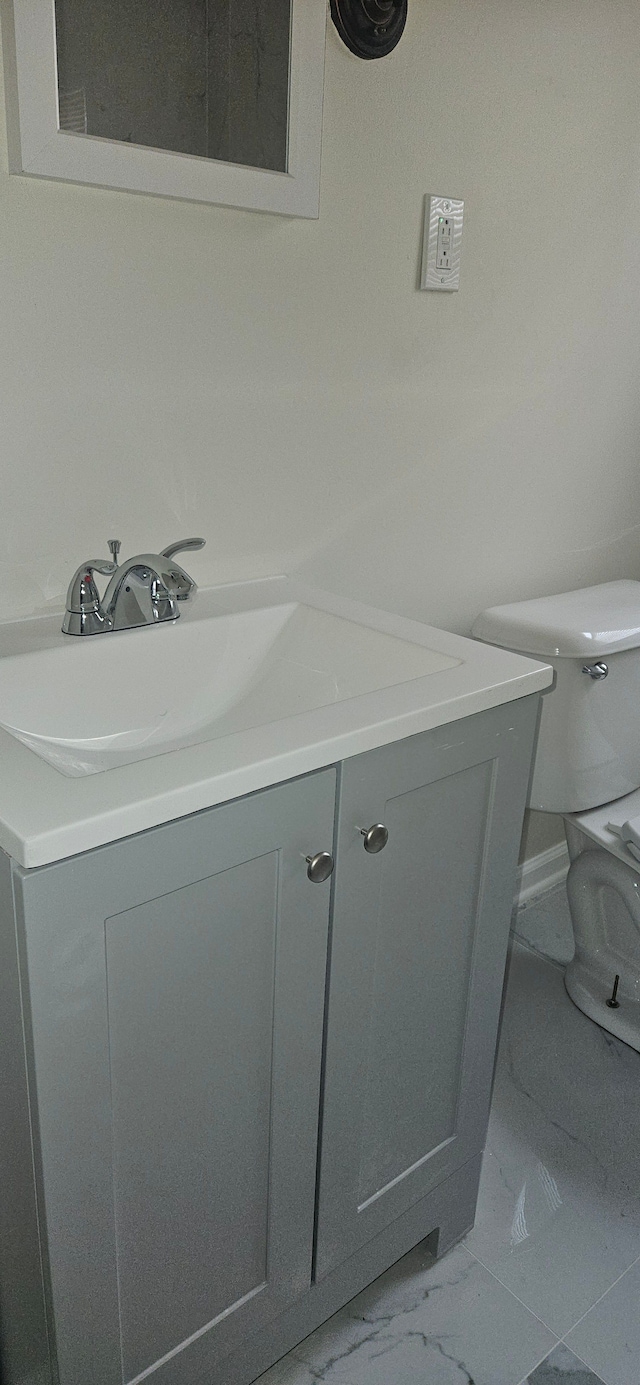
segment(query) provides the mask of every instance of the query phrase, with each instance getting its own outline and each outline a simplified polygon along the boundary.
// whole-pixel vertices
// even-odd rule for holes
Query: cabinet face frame
[[[308,218],[318,217],[326,13],[325,0],[291,0],[291,30],[287,172],[260,169],[60,130],[58,116],[57,62],[54,0],[1,0],[10,172],[149,194]]]

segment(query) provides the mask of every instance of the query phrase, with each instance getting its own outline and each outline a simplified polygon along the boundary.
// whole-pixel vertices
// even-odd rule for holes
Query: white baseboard
[[[570,862],[566,842],[560,842],[526,861],[520,868],[515,902],[518,907],[547,892],[566,878]]]

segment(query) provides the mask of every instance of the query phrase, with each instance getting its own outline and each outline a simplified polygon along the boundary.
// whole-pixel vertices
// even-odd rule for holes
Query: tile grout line
[[[553,1350],[564,1340],[536,1313],[508,1286],[501,1281],[498,1277],[467,1245],[465,1241],[461,1243],[467,1252],[494,1280],[507,1293],[532,1317],[542,1325],[554,1338],[554,1346],[549,1350]]]
[[[633,1268],[637,1266],[640,1261],[640,1254],[613,1282],[608,1289],[603,1292],[577,1321],[573,1325],[561,1339],[562,1343],[566,1344],[566,1338],[584,1319],[595,1307],[599,1305],[602,1301]],[[575,1351],[575,1355],[579,1354]]]
[[[613,1385],[613,1382],[608,1382],[604,1380],[604,1378],[596,1374],[595,1370],[572,1348],[567,1347],[579,1362],[592,1374],[597,1385]],[[563,1340],[563,1345],[567,1345]]]
[[[588,1363],[583,1361],[581,1357],[579,1357],[577,1353],[572,1351],[571,1353],[579,1363],[585,1367],[593,1377],[595,1385],[607,1385],[607,1382],[594,1372]],[[519,1382],[519,1385],[529,1385],[530,1378],[541,1365],[550,1358],[557,1348],[554,1346],[549,1353],[538,1362],[531,1372]],[[561,1341],[560,1345],[564,1344]]]
[[[498,1276],[467,1244],[466,1239],[460,1242],[468,1252],[507,1292],[556,1337],[558,1343],[564,1343],[567,1337],[583,1320],[607,1295],[640,1261],[640,1254],[621,1272],[566,1331],[560,1338],[555,1329],[551,1327],[522,1299],[507,1285]]]
[[[551,1355],[561,1343],[557,1342],[551,1348],[534,1366],[531,1370],[528,1371],[526,1376],[522,1378],[518,1385],[529,1385],[529,1380],[531,1376],[544,1362],[548,1360]]]

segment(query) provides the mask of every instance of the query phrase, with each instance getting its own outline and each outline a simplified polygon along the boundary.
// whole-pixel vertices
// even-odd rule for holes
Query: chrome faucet
[[[92,635],[133,628],[177,619],[180,614],[178,603],[189,599],[197,589],[194,581],[174,559],[175,553],[203,548],[205,539],[192,538],[169,545],[159,554],[138,554],[118,566],[119,540],[108,540],[113,560],[90,560],[78,568],[69,586],[62,633],[77,635]],[[111,579],[102,600],[94,580],[94,572],[110,575]]]

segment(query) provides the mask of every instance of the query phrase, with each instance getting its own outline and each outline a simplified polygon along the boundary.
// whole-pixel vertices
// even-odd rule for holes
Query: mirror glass
[[[285,173],[286,169],[291,21],[291,0],[55,0],[59,115],[60,130]]]

